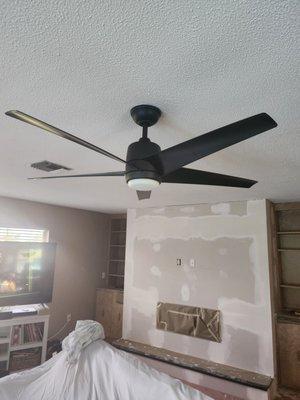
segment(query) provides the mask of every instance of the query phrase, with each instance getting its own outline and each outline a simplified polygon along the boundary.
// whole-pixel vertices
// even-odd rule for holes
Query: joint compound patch
[[[188,285],[186,284],[184,284],[181,289],[181,297],[183,301],[189,301],[190,297],[190,290]]]
[[[215,204],[211,205],[211,210],[214,214],[227,215],[230,213],[230,204],[228,203],[218,203],[220,204]]]
[[[155,243],[153,246],[153,250],[156,252],[160,251],[161,247],[162,246],[158,243]]]
[[[150,270],[151,270],[151,273],[155,276],[160,277],[162,274],[160,270],[157,266],[153,265]]]
[[[228,252],[229,251],[225,248],[220,248],[219,250],[218,248],[218,253],[221,255],[226,255]]]

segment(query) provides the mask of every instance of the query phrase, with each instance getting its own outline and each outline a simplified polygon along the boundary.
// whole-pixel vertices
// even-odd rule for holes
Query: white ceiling
[[[0,195],[15,197],[87,209],[116,212],[131,207],[156,206],[260,198],[269,198],[276,201],[300,200],[299,76],[299,1],[206,1],[156,1],[123,0],[117,1],[76,1],[50,0],[42,2],[3,0],[0,5],[1,62],[0,129]],[[73,173],[100,172],[123,169],[123,165],[77,145],[5,116],[4,111],[17,108],[85,139],[123,158],[128,145],[139,138],[141,132],[129,116],[130,107],[141,103],[153,104],[161,108],[163,116],[157,126],[150,130],[150,138],[165,148],[216,128],[260,112],[267,112],[278,122],[277,128],[194,163],[192,167],[259,180],[252,189],[240,189],[187,185],[164,184],[154,191],[150,200],[138,202],[135,193],[127,187],[124,178],[81,178],[65,180],[27,181],[25,177],[42,175],[29,167],[32,162],[48,160],[71,167]]]

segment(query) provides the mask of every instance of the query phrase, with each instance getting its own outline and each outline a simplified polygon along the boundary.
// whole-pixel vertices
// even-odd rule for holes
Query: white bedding
[[[116,349],[102,340],[97,340],[81,350],[76,362],[70,362],[68,358],[68,351],[64,350],[42,365],[33,369],[5,377],[0,380],[0,400],[7,400],[207,400],[211,398],[193,389],[179,381],[148,366],[132,355]]]

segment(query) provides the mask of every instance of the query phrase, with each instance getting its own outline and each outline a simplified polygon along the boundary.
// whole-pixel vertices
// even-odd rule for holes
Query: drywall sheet
[[[157,329],[165,330],[176,333],[200,338],[210,340],[217,342],[221,342],[220,325],[220,313],[218,310],[206,309],[205,308],[159,302],[157,305]]]
[[[267,233],[266,206],[265,200],[252,200],[250,201],[209,204],[128,210],[123,323],[123,337],[126,339],[168,349],[215,362],[272,376],[274,373],[273,362],[272,324]],[[208,309],[219,310],[221,315],[220,326],[223,341],[217,342],[157,329],[156,307],[158,302],[177,304]]]

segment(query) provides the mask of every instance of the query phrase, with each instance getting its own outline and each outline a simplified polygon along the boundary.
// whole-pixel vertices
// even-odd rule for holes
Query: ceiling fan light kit
[[[153,189],[154,189],[160,185],[160,182],[156,180],[148,178],[135,178],[137,179],[132,179],[127,182],[129,188],[136,190],[143,191],[150,191]]]
[[[163,150],[148,138],[148,128],[157,123],[161,115],[160,109],[151,105],[139,105],[132,108],[130,113],[135,123],[142,127],[142,137],[136,142],[129,145],[126,160],[71,134],[17,110],[7,111],[6,115],[40,128],[63,138],[74,142],[108,157],[125,164],[125,171],[105,172],[76,175],[62,175],[37,177],[28,179],[50,179],[84,177],[125,176],[128,186],[137,191],[138,200],[150,199],[151,191],[162,183],[208,185],[249,188],[258,182],[253,180],[205,171],[183,168],[186,165],[235,144],[276,127],[277,123],[266,113],[258,114],[223,127]]]

